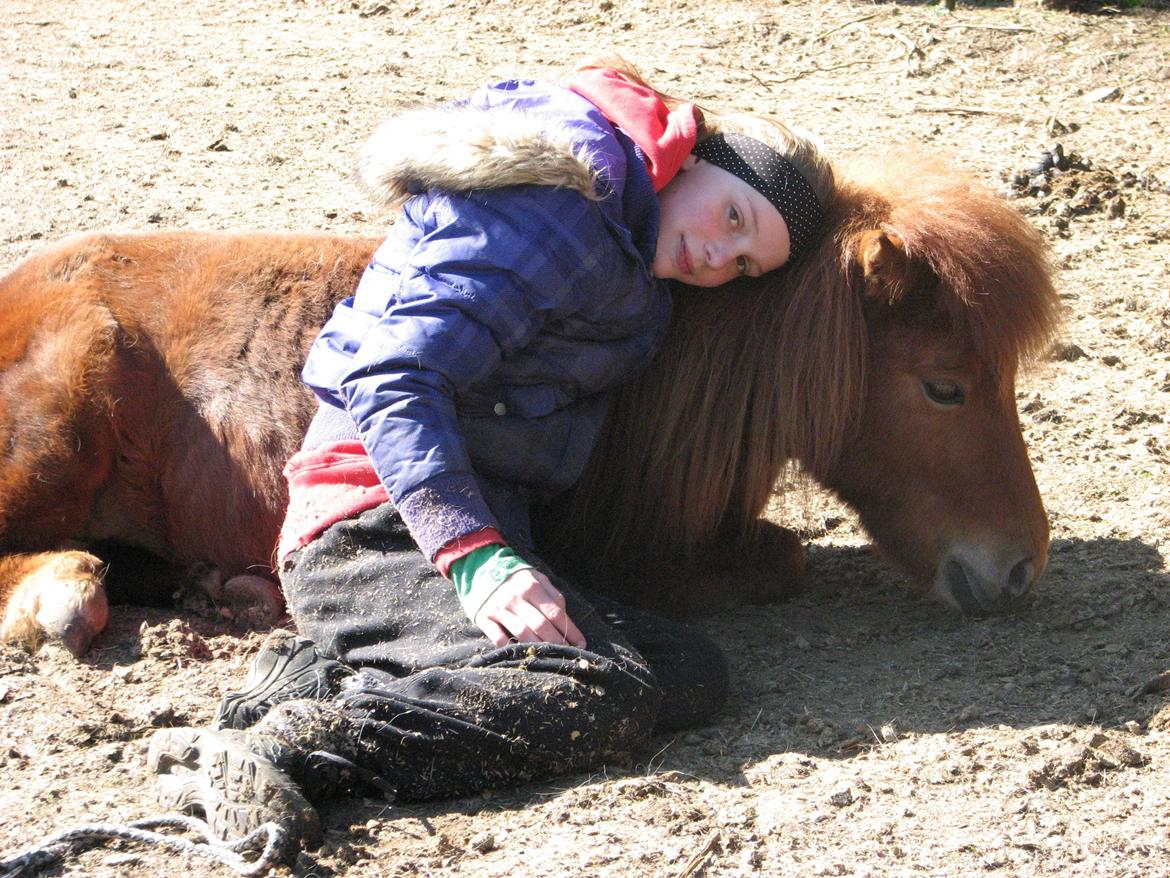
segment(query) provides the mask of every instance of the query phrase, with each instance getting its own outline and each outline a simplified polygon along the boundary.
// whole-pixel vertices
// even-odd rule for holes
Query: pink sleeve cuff
[[[490,545],[508,545],[497,529],[488,527],[455,539],[447,543],[436,553],[433,563],[438,570],[444,577],[448,577],[448,572],[452,564],[459,559],[482,547]]]

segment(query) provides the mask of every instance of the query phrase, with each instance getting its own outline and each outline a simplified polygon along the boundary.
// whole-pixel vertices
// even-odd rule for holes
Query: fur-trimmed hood
[[[645,172],[645,165],[629,140],[624,141],[600,109],[584,97],[564,87],[538,81],[506,81],[481,88],[464,101],[400,112],[382,124],[359,152],[356,175],[361,184],[383,205],[393,205],[430,188],[462,192],[529,184],[570,189],[596,202],[622,198],[635,162]]]
[[[594,149],[576,139],[574,129],[555,125],[535,114],[512,109],[481,109],[462,104],[406,111],[384,121],[360,150],[356,172],[359,180],[377,202],[388,207],[431,187],[459,192],[528,184],[568,188],[578,191],[591,200],[598,200],[601,171],[595,165]]]

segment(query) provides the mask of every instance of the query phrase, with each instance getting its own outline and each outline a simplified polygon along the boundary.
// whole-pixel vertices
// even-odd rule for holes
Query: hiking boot
[[[224,696],[212,725],[213,729],[245,729],[252,726],[277,704],[292,699],[324,700],[332,695],[341,679],[354,672],[340,662],[321,655],[312,641],[284,630],[275,630],[269,634],[251,667],[242,689]]]
[[[171,728],[159,730],[151,739],[148,757],[148,769],[159,776],[159,801],[166,807],[188,814],[202,815],[215,835],[227,841],[247,836],[266,823],[273,822],[286,831],[289,846],[318,847],[322,840],[319,815],[287,773],[277,764],[296,761],[294,749],[273,736],[230,730]]]

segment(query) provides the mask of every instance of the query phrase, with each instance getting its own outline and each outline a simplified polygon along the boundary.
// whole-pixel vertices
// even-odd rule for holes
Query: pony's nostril
[[[959,605],[962,612],[966,615],[979,615],[983,610],[981,602],[972,588],[972,584],[962,563],[954,559],[949,559],[945,565],[945,576],[952,596]]]
[[[1013,598],[1019,597],[1027,591],[1034,578],[1034,566],[1030,558],[1018,562],[1009,573],[1007,585],[1009,595]]]

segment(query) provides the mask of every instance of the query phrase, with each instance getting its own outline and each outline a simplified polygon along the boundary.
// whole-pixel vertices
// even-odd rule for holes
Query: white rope
[[[218,861],[244,876],[263,875],[280,861],[288,833],[274,822],[265,823],[249,835],[234,842],[224,842],[214,837],[207,824],[195,818],[179,815],[136,820],[128,824],[92,824],[75,827],[46,837],[35,847],[10,860],[0,861],[0,878],[28,878],[53,863],[97,843],[111,839],[118,839],[156,845]],[[194,832],[203,836],[204,841],[198,842],[174,835],[151,831],[160,827]],[[256,859],[250,861],[241,853],[259,848],[263,839],[263,847]]]

